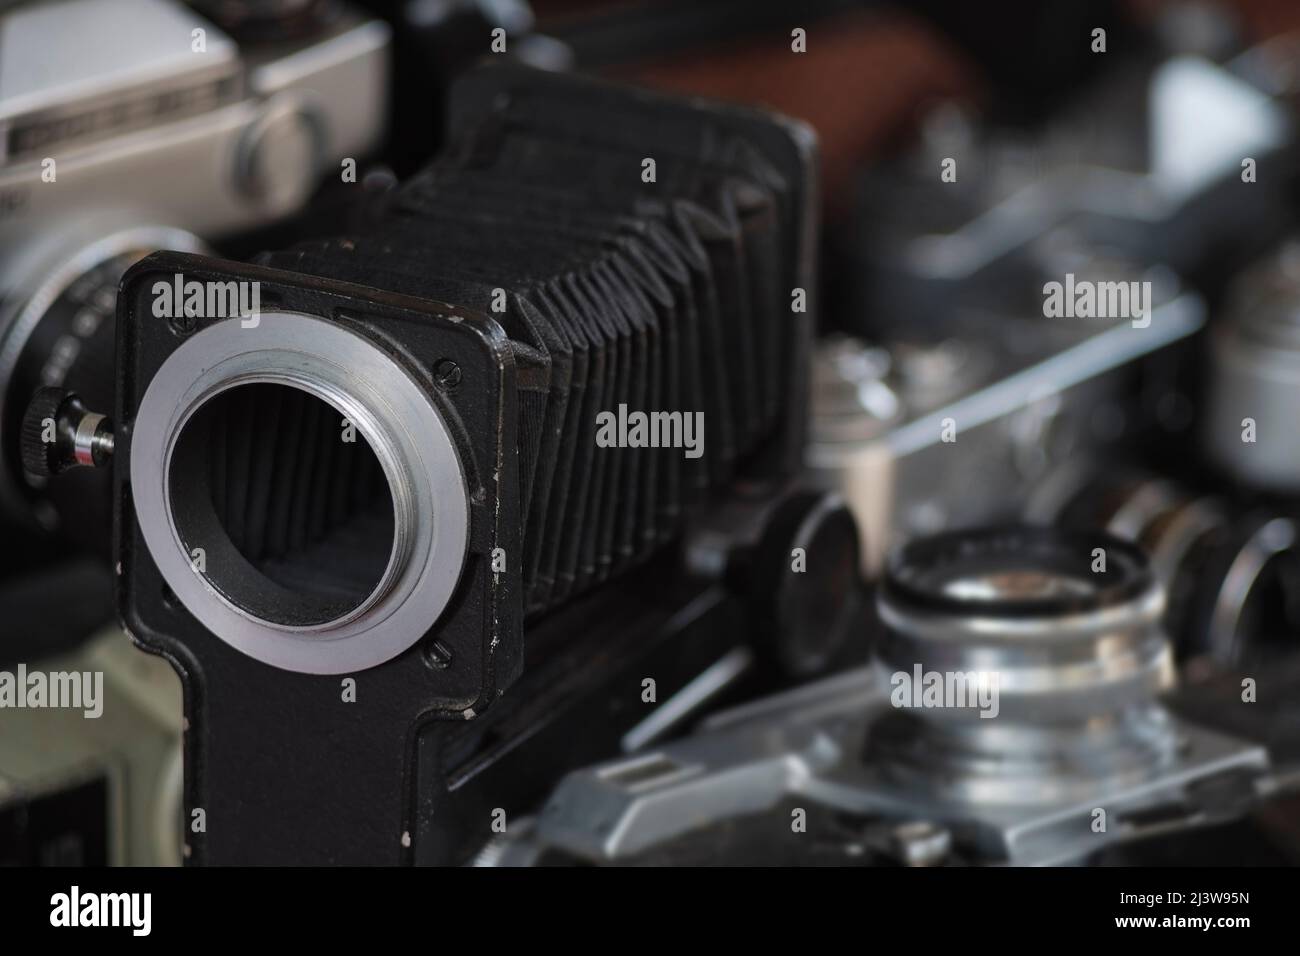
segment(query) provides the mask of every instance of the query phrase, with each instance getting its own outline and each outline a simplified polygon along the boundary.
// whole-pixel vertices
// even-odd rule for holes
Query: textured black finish
[[[120,353],[115,535],[121,566],[117,597],[124,622],[137,644],[170,659],[182,677],[189,730],[186,735],[186,805],[207,813],[207,831],[189,834],[192,862],[287,860],[330,862],[380,862],[395,849],[406,802],[404,785],[412,726],[439,715],[459,720],[490,705],[519,672],[522,649],[517,570],[492,575],[488,557],[495,546],[518,552],[518,521],[512,500],[500,492],[517,481],[512,455],[495,470],[498,443],[513,444],[516,425],[510,391],[465,388],[449,394],[433,389],[432,365],[452,356],[470,381],[500,381],[511,360],[494,322],[480,314],[435,303],[327,280],[175,253],[158,253],[139,263],[124,280],[119,315]],[[341,678],[294,674],[254,661],[209,633],[171,596],[134,523],[128,466],[134,414],[157,368],[182,340],[152,314],[151,286],[178,273],[199,281],[231,279],[262,282],[262,310],[282,309],[330,317],[372,340],[430,389],[454,438],[471,492],[469,551],[456,595],[431,636],[450,651],[454,667],[431,668],[420,645],[357,678],[357,705],[341,701]],[[196,331],[218,320],[200,317]]]

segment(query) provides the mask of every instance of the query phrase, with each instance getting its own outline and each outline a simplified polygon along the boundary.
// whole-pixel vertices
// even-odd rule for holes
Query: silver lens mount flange
[[[436,623],[459,582],[469,538],[469,499],[464,471],[447,425],[428,392],[393,358],[361,334],[319,317],[296,312],[262,312],[254,326],[236,317],[218,322],[190,337],[161,366],[147,388],[131,430],[130,473],[136,518],[149,551],[175,597],[215,636],[249,656],[278,668],[312,674],[351,673],[379,665],[411,647]],[[380,581],[356,606],[332,620],[296,626],[260,616],[213,584],[209,569],[197,568],[177,521],[176,509],[187,490],[170,480],[177,443],[196,413],[213,399],[235,388],[258,383],[292,386],[322,400],[355,425],[380,463],[393,504],[393,540]]]

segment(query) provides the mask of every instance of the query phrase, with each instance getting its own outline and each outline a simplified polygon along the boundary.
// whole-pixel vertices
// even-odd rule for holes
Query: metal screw
[[[434,366],[434,379],[438,387],[445,390],[452,389],[458,386],[462,377],[462,371],[458,364],[449,359],[443,359]]]
[[[452,655],[450,649],[437,640],[433,640],[424,647],[424,657],[429,666],[437,670],[444,670],[450,667],[452,662]]]
[[[182,336],[186,336],[192,333],[197,327],[197,316],[186,315],[183,309],[168,318],[168,323],[173,332]]]

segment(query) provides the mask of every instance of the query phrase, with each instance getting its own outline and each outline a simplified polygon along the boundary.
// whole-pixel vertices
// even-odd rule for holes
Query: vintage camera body
[[[376,148],[384,131],[387,97],[389,28],[348,8],[301,36],[239,42],[184,4],[170,0],[63,0],[19,5],[0,13],[0,410],[6,435],[15,436],[31,392],[41,386],[70,387],[103,408],[112,400],[113,321],[116,285],[129,263],[158,248],[198,251],[296,212],[342,157],[360,158]],[[45,499],[42,483],[24,474],[15,441],[7,444],[0,476],[0,508],[12,526],[66,527],[103,539],[107,515],[93,475],[75,475],[58,485],[58,509]]]
[[[804,126],[754,111],[670,98],[527,69],[487,68],[465,76],[452,95],[452,147],[442,160],[390,195],[362,230],[236,263],[179,253],[155,253],[128,271],[119,298],[119,378],[114,455],[121,614],[137,643],[172,660],[186,686],[186,806],[205,810],[208,830],[187,837],[192,861],[463,861],[478,830],[455,831],[429,808],[442,792],[465,796],[454,769],[466,761],[491,764],[503,742],[599,707],[621,710],[606,729],[618,737],[641,719],[611,702],[629,664],[652,652],[678,663],[746,643],[745,604],[785,614],[788,588],[756,586],[799,545],[841,572],[817,578],[853,592],[856,536],[842,506],[786,492],[801,455],[812,310],[813,142]],[[507,790],[516,801],[580,757],[530,746],[531,764]],[[562,705],[543,686],[516,695],[510,686],[531,672],[553,681],[560,666],[572,700]],[[852,621],[839,614],[810,636],[831,645],[847,636]],[[720,622],[711,639],[685,650],[700,611]],[[595,648],[649,633],[644,648],[618,659]],[[330,759],[301,747],[307,725],[330,741]],[[669,430],[633,439],[637,413]],[[254,289],[256,309],[226,308]],[[647,614],[647,587],[661,594],[656,614]],[[798,657],[826,667],[830,651]],[[545,701],[554,713],[522,724]]]
[[[1124,466],[1081,460],[1061,468],[1031,493],[1026,514],[1035,521],[1079,527],[1103,527],[1146,548],[1170,594],[1166,626],[1183,663],[1232,668],[1271,666],[1289,657],[1300,629],[1300,505],[1296,480],[1300,446],[1288,421],[1300,400],[1300,377],[1296,371],[1297,296],[1291,274],[1294,244],[1286,241],[1233,279],[1219,316],[1202,340],[1204,373],[1199,418],[1187,460],[1132,455]]]
[[[1,666],[7,671],[94,672],[104,676],[104,713],[95,720],[56,710],[7,710],[0,752],[0,855],[6,863],[177,864],[181,861],[181,686],[164,660],[139,656],[113,619],[109,476],[83,469],[52,482],[25,467],[19,444],[23,412],[38,387],[66,387],[98,407],[111,408],[116,387],[114,360],[118,282],[131,264],[159,247],[197,252],[226,245],[298,213],[343,157],[366,158],[383,139],[388,95],[389,28],[346,4],[285,31],[263,22],[239,25],[238,41],[187,4],[170,0],[58,0],[4,5],[0,13],[0,436],[0,535],[7,545],[0,561]]]
[[[846,317],[838,326],[865,337],[830,337],[818,348],[809,465],[848,500],[864,533],[864,571],[881,589],[876,651],[887,673],[927,659],[896,648],[927,633],[888,593],[899,566],[884,555],[913,541],[923,551],[944,537],[977,551],[981,525],[1025,521],[1086,536],[1109,534],[1141,544],[1168,598],[1151,626],[1165,632],[1185,686],[1162,695],[1182,711],[1220,677],[1213,701],[1189,708],[1203,727],[1186,731],[1191,751],[1230,726],[1235,737],[1210,746],[1204,772],[1269,776],[1259,742],[1290,767],[1294,751],[1276,716],[1257,724],[1239,714],[1242,680],[1264,681],[1279,698],[1293,693],[1297,608],[1294,437],[1278,420],[1296,405],[1294,292],[1287,248],[1269,248],[1295,227],[1290,185],[1294,122],[1284,102],[1250,83],[1251,71],[1229,69],[1201,57],[1176,56],[1103,83],[1100,98],[1030,139],[968,129],[950,114],[931,133],[918,157],[868,174],[864,202],[847,240]],[[836,739],[837,720],[878,741],[897,731],[877,674],[864,671],[721,714],[638,771],[635,759],[589,767],[557,787],[528,836],[493,851],[496,858],[534,863],[551,853],[593,861],[685,861],[702,837],[614,824],[621,841],[601,839],[578,820],[588,814],[623,822],[670,819],[672,806],[718,822],[753,811],[758,801],[673,780],[674,768],[698,764],[757,780],[778,760],[792,760],[820,782],[773,787],[758,819],[774,825],[792,808],[825,802],[865,816],[842,834],[842,851],[894,863],[954,861],[953,847],[967,839],[965,862],[1092,860],[1051,818],[1068,813],[1068,793],[1038,820],[1024,795],[1053,783],[1048,772],[1021,786],[1021,809],[999,821],[998,797],[974,798],[943,826],[909,827],[904,818],[934,798],[933,786],[898,799],[897,762],[903,751],[954,756],[953,780],[981,763],[977,753],[907,729],[902,749]],[[1146,281],[1152,289],[1151,312],[1132,321],[1048,317],[1039,295],[1068,280]],[[1196,136],[1178,123],[1179,106],[1201,97],[1237,101],[1236,149],[1187,148]],[[1013,725],[995,758],[1009,768],[1035,745]],[[1199,860],[1189,817],[1160,852]],[[1069,693],[1060,687],[1039,709],[1043,729],[1062,724],[1054,709]],[[1222,782],[1237,803],[1209,814],[1241,812],[1258,790]],[[761,823],[726,852],[744,853],[776,830]],[[1136,125],[1113,121],[1124,100],[1146,104]],[[1252,194],[1254,162],[1278,172],[1278,181]],[[950,182],[933,174],[951,156],[963,157]],[[775,757],[765,733],[789,727]],[[996,618],[998,609],[972,603],[968,616]],[[1093,798],[1093,806],[1115,805],[1116,791]],[[1254,443],[1256,426],[1269,433],[1267,448]],[[705,831],[721,842],[729,830],[718,824]],[[796,842],[792,861],[814,862]],[[1152,786],[1166,787],[1153,762]]]
[[[872,664],[712,714],[695,731],[642,752],[596,763],[563,778],[528,821],[489,842],[477,859],[482,865],[701,865],[720,858],[733,862],[875,866],[1064,865],[1094,863],[1178,831],[1183,860],[1207,862],[1215,852],[1197,845],[1197,829],[1235,824],[1274,779],[1268,753],[1258,740],[1213,728],[1224,721],[1202,711],[1199,724],[1177,716],[1166,697],[1176,680],[1171,649],[1160,627],[1163,590],[1141,550],[1103,532],[999,526],[918,538],[894,552],[883,574],[876,601],[883,625]],[[1292,862],[1284,847],[1265,845],[1261,862]],[[1092,556],[1099,547],[1109,558],[1105,572],[1097,573]],[[1276,693],[1289,685],[1267,680]]]
[[[164,660],[139,653],[115,623],[100,629],[72,650],[29,661],[26,668],[44,673],[101,675],[93,720],[77,709],[10,709],[4,715],[5,733],[0,738],[0,866],[177,866],[183,859],[182,775],[182,707],[180,682]],[[6,660],[4,669],[14,674],[16,667]]]
[[[116,396],[111,408],[74,401],[67,387],[40,392],[29,419],[57,423],[55,440],[26,442],[34,470],[105,464],[112,468],[118,609],[135,642],[177,672],[184,689],[184,856],[190,863],[621,864],[797,863],[943,865],[1095,863],[1171,834],[1187,860],[1205,828],[1239,821],[1287,781],[1288,722],[1267,707],[1239,707],[1236,666],[1260,667],[1261,700],[1294,699],[1275,657],[1247,654],[1257,580],[1286,596],[1295,569],[1294,442],[1243,458],[1234,421],[1256,409],[1272,435],[1292,399],[1294,326],[1287,264],[1272,268],[1268,309],[1223,322],[1214,300],[1237,257],[1216,257],[1215,229],[1256,229],[1233,251],[1247,254],[1290,225],[1284,175],[1234,201],[1239,153],[1276,172],[1291,154],[1287,120],[1269,98],[1202,56],[1132,70],[1024,155],[1015,140],[962,145],[959,180],[936,179],[942,142],[913,169],[882,174],[849,247],[848,294],[824,324],[873,339],[830,337],[810,354],[816,234],[811,139],[801,126],[764,114],[524,70],[488,69],[465,78],[450,99],[445,154],[337,234],[233,262],[185,250],[152,254],[127,271],[118,301]],[[1049,317],[1037,290],[1074,280],[1151,287],[1138,313],[1105,320]],[[1205,95],[1248,121],[1211,143],[1168,121]],[[889,691],[934,673],[976,697],[979,708]],[[666,443],[629,441],[636,412],[664,415]],[[1210,321],[1229,345],[1211,352],[1208,396],[1195,376]],[[1120,106],[1142,101],[1150,84],[1155,113],[1136,126],[1111,121]],[[1207,462],[1181,469],[1198,429]],[[1202,663],[1231,678],[1211,699]],[[973,527],[1028,516],[1052,527]],[[1279,840],[1268,840],[1252,861],[1279,862]],[[857,598],[864,578],[877,590],[874,615]],[[707,424],[696,445],[684,428],[696,412]],[[811,442],[803,433],[811,364]],[[806,466],[818,488],[791,481]]]
[[[1076,104],[1035,130],[976,123],[954,106],[935,111],[916,150],[863,174],[857,215],[838,239],[842,316],[836,328],[850,336],[824,341],[817,355],[809,465],[851,501],[864,532],[868,570],[878,569],[888,548],[915,535],[1021,518],[1028,502],[1062,474],[1120,454],[1133,461],[1177,460],[1198,437],[1205,330],[1224,284],[1289,229],[1287,195],[1294,145],[1290,113],[1265,80],[1186,51],[1153,48],[1099,80]],[[1044,300],[1050,284],[1150,289],[1145,315],[1048,317]],[[1187,106],[1207,99],[1238,105],[1234,127],[1207,134]],[[1275,181],[1242,191],[1241,155],[1277,173]],[[962,158],[947,177],[933,173],[955,155]],[[1214,432],[1235,438],[1222,424]]]

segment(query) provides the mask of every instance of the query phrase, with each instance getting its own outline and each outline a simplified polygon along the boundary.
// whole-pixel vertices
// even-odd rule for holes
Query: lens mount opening
[[[172,451],[168,476],[172,520],[183,547],[199,572],[225,600],[244,613],[275,626],[302,629],[339,623],[373,603],[402,558],[397,513],[401,491],[375,451],[380,442],[368,437],[355,408],[350,411],[319,388],[287,378],[267,376],[230,383],[201,401],[180,429]]]
[[[417,645],[450,606],[469,553],[470,494],[457,442],[434,393],[390,353],[356,326],[304,312],[264,310],[256,327],[247,329],[237,317],[216,322],[184,339],[154,372],[133,416],[123,415],[129,434],[129,490],[139,533],[165,583],[175,595],[176,613],[188,612],[213,635],[239,651],[277,668],[312,674],[354,673],[382,663]],[[214,520],[204,533],[204,514],[186,515],[187,498],[214,501],[212,450],[190,445],[186,433],[196,415],[223,417],[221,393],[259,384],[288,386],[308,395],[293,399],[335,416],[332,427],[348,418],[380,464],[392,499],[392,549],[378,585],[341,617],[326,619],[356,602],[372,579],[384,549],[382,532],[369,534],[367,574],[341,596],[316,592],[287,597],[267,589],[297,584],[287,552],[269,556],[281,562],[273,567],[264,551],[240,551],[239,538]],[[193,547],[204,547],[200,539],[218,541],[218,553],[207,552],[203,571],[194,565]],[[243,561],[254,569],[232,582],[222,579]],[[226,502],[226,521],[247,522],[248,515],[231,515]],[[231,538],[231,552],[221,550],[222,535]],[[269,426],[249,424],[258,435]],[[315,559],[297,566],[318,568]],[[200,418],[193,436],[203,436]],[[193,493],[209,481],[205,494]]]

